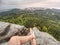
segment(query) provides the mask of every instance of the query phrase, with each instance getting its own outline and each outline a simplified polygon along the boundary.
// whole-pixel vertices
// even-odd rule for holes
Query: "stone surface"
[[[22,35],[20,34],[22,33],[18,32],[22,30],[26,27],[18,25],[9,23],[1,22],[0,23],[0,43],[8,41],[11,37],[15,35],[20,35],[18,34]]]
[[[59,42],[50,35],[48,33],[39,31],[35,26],[33,29],[33,30],[35,33],[36,37],[37,45],[58,45]]]
[[[19,35],[19,30],[22,30],[26,28],[23,26],[18,25],[9,23],[1,22],[0,23],[0,45],[8,45],[9,40],[11,37],[12,36],[17,35],[15,34]],[[49,34],[48,33],[39,31],[35,26],[33,29],[33,30],[35,34],[36,38],[37,45],[60,45],[60,43],[53,37]],[[30,45],[30,42],[26,42],[28,43],[22,44],[25,45]]]

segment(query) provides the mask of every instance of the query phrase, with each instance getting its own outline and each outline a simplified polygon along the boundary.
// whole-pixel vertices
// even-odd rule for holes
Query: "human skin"
[[[32,28],[30,28],[30,35],[26,36],[15,36],[11,37],[10,42],[9,40],[9,45],[21,45],[29,41],[31,42],[31,45],[36,45],[36,42],[34,32],[33,33]]]

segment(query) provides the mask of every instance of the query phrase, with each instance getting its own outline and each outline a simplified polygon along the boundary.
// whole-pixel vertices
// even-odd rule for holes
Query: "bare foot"
[[[33,31],[31,27],[30,29],[30,33],[33,39],[35,38],[34,32]]]

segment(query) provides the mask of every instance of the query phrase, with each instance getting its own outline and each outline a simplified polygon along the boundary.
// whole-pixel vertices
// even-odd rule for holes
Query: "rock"
[[[8,45],[9,40],[12,36],[17,35],[22,35],[22,33],[18,31],[20,31],[26,29],[24,26],[22,26],[14,24],[2,22],[0,22],[0,45]],[[60,44],[54,37],[49,34],[48,33],[39,31],[35,26],[33,29],[33,30],[35,34],[36,38],[37,45],[60,45]],[[26,42],[28,43],[22,44],[25,45],[30,45],[30,42]],[[27,34],[27,31],[26,32]]]
[[[23,34],[19,31],[26,29],[24,28],[26,27],[18,25],[9,23],[1,22],[0,23],[0,43],[8,41],[12,36],[17,35],[21,35]],[[27,32],[26,30],[26,32],[25,35]]]
[[[38,45],[58,45],[59,42],[52,36],[49,34],[48,33],[39,31],[35,26],[33,29],[33,30],[35,33],[37,44]]]

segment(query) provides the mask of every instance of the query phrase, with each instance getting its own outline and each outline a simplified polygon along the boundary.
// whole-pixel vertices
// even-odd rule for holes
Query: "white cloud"
[[[0,0],[0,9],[4,9],[15,8],[19,8],[32,7],[43,7],[56,8],[60,8],[60,0]]]
[[[44,7],[55,8],[60,8],[60,0],[47,0],[39,2],[29,4],[29,5],[26,6],[28,7]]]

